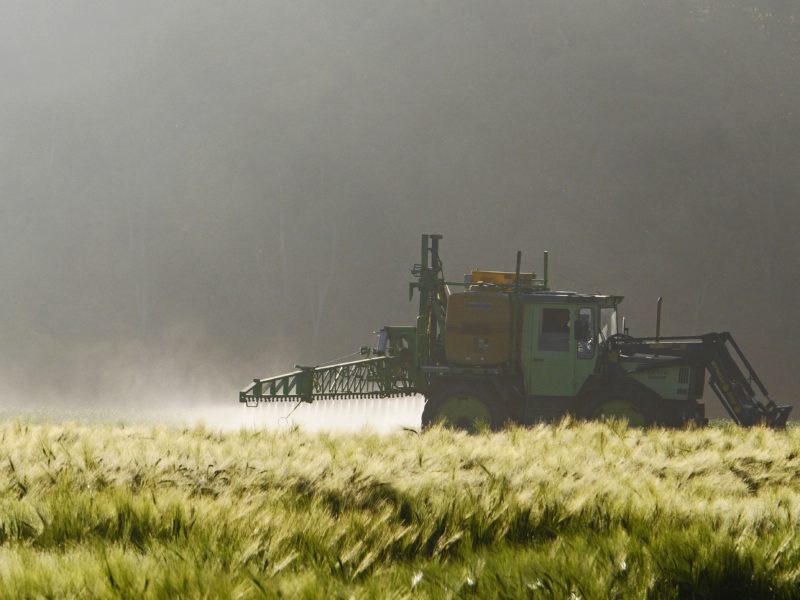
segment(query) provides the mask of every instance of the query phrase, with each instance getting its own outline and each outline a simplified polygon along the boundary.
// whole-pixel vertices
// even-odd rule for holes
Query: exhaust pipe
[[[661,325],[662,304],[663,298],[659,297],[657,301],[656,329],[655,338],[656,342],[659,342],[660,337]]]

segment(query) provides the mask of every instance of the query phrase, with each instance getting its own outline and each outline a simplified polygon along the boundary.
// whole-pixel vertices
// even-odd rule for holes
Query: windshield
[[[618,332],[617,325],[617,313],[616,308],[602,308],[600,315],[600,334],[603,340],[607,339]]]

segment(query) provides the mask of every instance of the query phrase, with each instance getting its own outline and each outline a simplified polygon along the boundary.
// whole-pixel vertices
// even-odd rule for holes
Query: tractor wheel
[[[438,423],[450,428],[463,430],[473,433],[483,428],[497,429],[502,426],[505,416],[501,408],[498,396],[487,386],[478,384],[458,383],[440,387],[432,392],[427,399],[422,415],[422,427],[426,428]]]
[[[584,413],[588,419],[626,419],[629,425],[633,427],[645,427],[657,424],[659,420],[654,404],[651,399],[635,390],[621,389],[610,389],[593,394],[587,401]]]

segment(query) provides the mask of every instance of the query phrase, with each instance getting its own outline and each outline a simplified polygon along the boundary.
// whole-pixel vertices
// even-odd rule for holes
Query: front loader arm
[[[793,407],[778,405],[771,399],[767,390],[750,363],[729,332],[721,332],[682,337],[636,338],[618,334],[608,339],[607,346],[609,353],[631,355],[638,354],[673,357],[678,364],[683,363],[701,366],[707,371],[711,388],[733,420],[741,426],[754,426],[762,423],[775,428],[783,428]],[[653,367],[665,366],[665,363],[655,363]]]

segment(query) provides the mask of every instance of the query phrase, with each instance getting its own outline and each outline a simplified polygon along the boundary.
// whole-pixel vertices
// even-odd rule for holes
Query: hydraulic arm
[[[686,363],[705,368],[708,372],[710,386],[732,419],[740,425],[751,426],[761,423],[778,428],[785,426],[792,406],[779,406],[770,398],[767,390],[751,365],[729,332],[720,332],[691,337],[673,337],[653,339],[615,336],[609,341],[612,349],[626,355],[639,354],[674,357],[677,363]],[[664,366],[657,362],[653,367]]]

